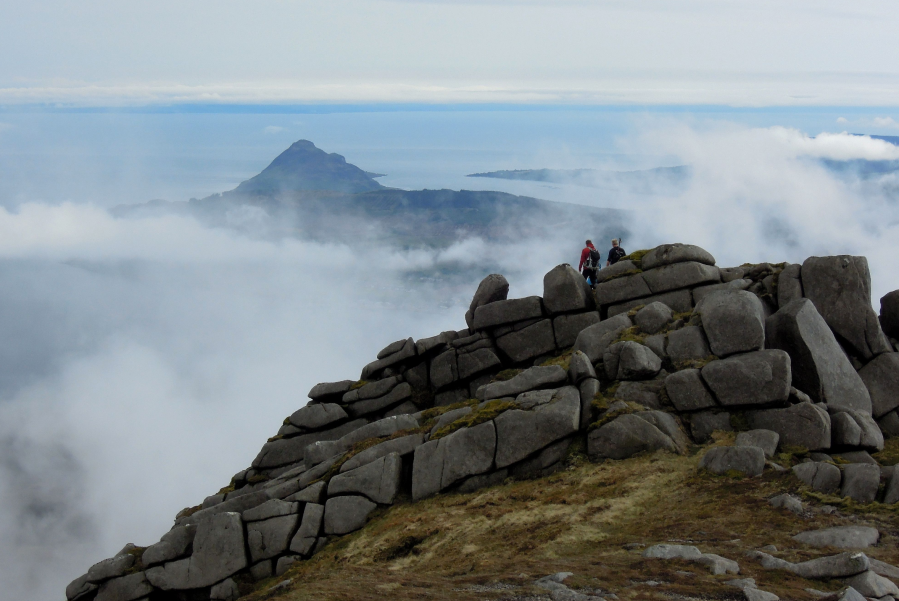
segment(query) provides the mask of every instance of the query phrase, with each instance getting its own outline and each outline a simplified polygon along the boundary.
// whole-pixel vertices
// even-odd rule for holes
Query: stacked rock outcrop
[[[867,452],[883,449],[884,435],[899,435],[898,291],[885,296],[879,320],[871,307],[868,265],[862,257],[811,257],[801,265],[763,264],[719,269],[710,253],[693,245],[671,244],[632,254],[599,274],[595,291],[566,263],[545,274],[543,296],[508,299],[509,284],[502,275],[490,275],[481,283],[466,315],[469,329],[391,343],[363,368],[360,379],[318,384],[310,390],[308,403],[289,416],[248,467],[235,475],[227,487],[177,516],[173,527],[159,542],[145,548],[129,546],[115,557],[95,565],[66,589],[69,601],[237,599],[244,584],[278,574],[319,551],[332,539],[362,528],[383,507],[448,491],[471,491],[512,478],[538,477],[560,469],[571,450],[584,448],[591,460],[624,459],[645,451],[688,452],[709,441],[715,430],[740,430],[735,447],[713,447],[702,458],[701,467],[719,473],[761,474],[777,449],[809,454],[809,461],[793,467],[796,476],[817,491],[843,494],[862,502],[899,502],[899,473],[879,467]]]

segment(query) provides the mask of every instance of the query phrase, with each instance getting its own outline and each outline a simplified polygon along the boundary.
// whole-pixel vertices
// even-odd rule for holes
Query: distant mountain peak
[[[270,194],[282,191],[311,190],[326,190],[350,193],[356,193],[382,189],[384,187],[373,179],[371,175],[354,165],[347,162],[344,156],[334,153],[327,153],[308,140],[299,140],[275,158],[270,165],[257,175],[241,183],[233,192],[248,194]]]

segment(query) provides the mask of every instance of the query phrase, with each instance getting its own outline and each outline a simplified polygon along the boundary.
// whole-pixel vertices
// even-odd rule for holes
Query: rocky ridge
[[[584,446],[591,461],[621,460],[643,452],[687,453],[710,440],[715,431],[739,431],[733,446],[713,446],[700,458],[700,468],[714,473],[756,476],[767,470],[791,470],[797,479],[823,494],[838,494],[864,504],[899,502],[898,470],[881,466],[868,454],[884,448],[884,436],[899,436],[898,290],[884,297],[879,318],[871,308],[870,279],[864,257],[811,257],[801,265],[765,264],[720,269],[711,254],[694,246],[673,244],[635,253],[602,273],[594,293],[572,267],[562,264],[545,275],[543,296],[508,300],[509,283],[500,275],[488,276],[477,289],[466,317],[469,329],[418,340],[399,340],[385,347],[356,380],[317,384],[309,393],[309,403],[288,417],[247,469],[235,474],[229,486],[176,516],[175,525],[159,542],[144,549],[130,545],[115,557],[96,564],[66,589],[68,600],[238,599],[241,580],[268,578],[319,552],[335,539],[361,528],[376,511],[406,497],[416,501],[446,491],[472,491],[507,480],[541,477],[558,470],[571,447]],[[891,594],[893,583],[856,557],[845,575],[826,568],[820,577],[843,578],[852,586]],[[727,559],[686,552],[712,569],[732,570]],[[750,558],[771,569],[806,570],[760,554]],[[778,450],[804,458],[791,467],[776,463]],[[742,585],[746,598],[765,598],[756,588]]]

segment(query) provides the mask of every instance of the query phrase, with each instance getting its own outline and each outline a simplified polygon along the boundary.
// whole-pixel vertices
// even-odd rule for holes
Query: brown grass
[[[761,478],[737,479],[697,473],[698,456],[677,456],[661,453],[601,464],[577,462],[566,470],[538,480],[511,482],[470,494],[444,494],[416,503],[405,500],[381,512],[360,531],[333,542],[314,558],[294,565],[286,575],[260,583],[247,599],[320,600],[502,599],[518,595],[546,594],[532,586],[536,578],[559,571],[575,572],[566,585],[613,592],[623,599],[662,599],[680,595],[712,599],[740,599],[739,591],[722,583],[734,576],[712,576],[701,566],[679,561],[643,560],[639,549],[627,550],[625,544],[673,542],[697,545],[703,552],[713,552],[740,562],[743,577],[754,577],[760,587],[787,599],[813,599],[804,589],[835,590],[839,583],[804,580],[781,571],[767,571],[742,556],[746,550],[774,543],[781,551],[778,556],[795,562],[835,552],[805,548],[789,538],[800,531],[847,523],[840,516],[820,513],[809,519],[769,505],[767,498],[788,491],[800,494],[814,507],[821,504],[788,473],[767,472]],[[880,546],[867,550],[869,555],[895,564],[899,559],[895,533],[899,528],[897,507],[848,505],[839,510],[880,528],[883,536]],[[290,588],[266,595],[266,588],[286,578],[292,579]],[[643,584],[650,579],[662,583],[654,587]]]

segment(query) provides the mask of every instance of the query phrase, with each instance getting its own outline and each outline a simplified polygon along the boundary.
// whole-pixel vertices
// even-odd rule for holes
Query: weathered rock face
[[[662,245],[653,249],[644,255],[642,262],[642,266],[644,270],[648,270],[670,264],[688,262],[695,262],[713,266],[715,265],[715,259],[709,252],[697,246],[677,243]]]
[[[519,331],[512,332],[501,337],[496,340],[497,347],[514,363],[521,363],[551,352],[555,350],[555,337],[550,319],[544,319]]]
[[[683,263],[670,264],[646,271],[642,275],[652,294],[657,294],[680,288],[708,283],[720,282],[719,268],[696,262],[681,262]]]
[[[678,411],[691,411],[709,408],[717,405],[716,401],[700,376],[700,369],[686,369],[667,376],[665,380],[665,388],[672,403]]]
[[[816,491],[828,494],[836,493],[839,489],[842,476],[840,470],[833,464],[821,462],[805,462],[797,465],[793,467],[793,473],[806,484]]]
[[[766,320],[766,330],[769,347],[784,350],[790,355],[794,386],[806,393],[814,400],[827,403],[832,409],[871,411],[871,399],[861,377],[857,374],[825,321],[809,299],[798,299],[783,307]]]
[[[715,292],[705,297],[694,309],[694,313],[701,316],[703,329],[708,339],[712,353],[719,357],[725,357],[732,354],[763,349],[765,345],[765,317],[762,303],[756,295],[742,290]]]
[[[672,311],[668,306],[660,302],[656,301],[646,305],[635,314],[634,320],[642,332],[649,334],[654,334],[663,328],[672,318]]]
[[[661,368],[661,361],[658,356],[647,347],[638,343],[630,341],[626,341],[611,345],[604,354],[603,361],[607,378],[611,380],[643,380],[651,378],[658,374]]]
[[[851,353],[866,361],[883,352],[888,352],[890,348],[880,328],[879,321],[871,306],[871,287],[870,274],[866,257],[843,256],[829,257],[810,257],[803,263],[801,271],[802,283],[805,296],[813,302],[818,311],[833,331],[848,347]]]
[[[469,327],[473,327],[473,321],[474,315],[478,307],[489,304],[494,302],[506,300],[509,292],[509,283],[504,276],[497,274],[490,274],[481,281],[472,300],[468,311],[466,314],[466,321]]]
[[[679,450],[673,440],[656,427],[636,414],[624,414],[591,432],[588,436],[588,453],[591,458],[596,459],[608,458],[613,459],[624,459],[641,452],[663,450],[675,453]]]
[[[331,535],[340,535],[355,531],[364,525],[370,513],[376,509],[377,504],[361,496],[341,496],[328,499],[325,506],[324,529],[325,533]]]
[[[536,407],[533,411],[510,410],[499,415],[495,421],[498,440],[495,459],[497,468],[502,468],[518,462],[554,442],[578,431],[580,420],[581,407],[579,391],[575,388],[570,386],[561,389],[556,393],[550,403]]]
[[[543,317],[543,303],[540,297],[533,296],[520,299],[514,299],[497,301],[477,307],[474,314],[472,329],[478,331],[492,327]]]
[[[752,405],[760,405],[786,401],[789,396],[791,381],[790,358],[783,350],[765,350],[740,355],[706,364],[701,371],[702,378],[706,382],[719,403],[725,406]]]
[[[559,348],[566,348],[573,345],[581,331],[595,324],[599,323],[600,319],[599,313],[595,311],[588,311],[588,312],[566,315],[559,315],[553,319],[553,327],[556,345]]]
[[[633,325],[630,318],[625,313],[600,322],[581,331],[578,335],[573,350],[583,352],[592,363],[596,363],[602,360],[605,351],[620,333]]]
[[[895,339],[899,339],[899,290],[895,290],[887,294],[880,299],[881,310],[880,317],[881,326],[885,334],[890,337]]]
[[[545,307],[550,314],[555,314],[587,310],[595,308],[595,303],[591,289],[584,277],[568,264],[563,264],[554,268],[544,276],[544,287],[543,302]]]
[[[478,391],[479,398],[486,400],[515,396],[521,393],[560,384],[566,381],[567,375],[564,369],[559,366],[540,366],[528,369],[508,380],[489,384]]]
[[[861,379],[870,394],[872,412],[875,417],[880,417],[899,407],[899,353],[885,353],[876,357],[858,372]]]
[[[750,446],[735,446],[731,447],[713,447],[701,458],[699,466],[716,474],[724,474],[728,472],[737,472],[751,477],[762,475],[765,463],[765,453],[761,448]]]
[[[788,264],[780,274],[778,279],[777,296],[778,307],[783,309],[787,304],[803,297],[803,292],[801,278],[801,265],[797,264]]]
[[[464,478],[488,471],[492,466],[496,448],[496,431],[494,423],[490,421],[470,428],[463,428],[441,439],[428,442],[415,450],[412,480],[412,495],[416,500],[432,495]]]
[[[402,462],[398,454],[393,453],[357,468],[338,474],[331,479],[327,489],[329,497],[354,493],[363,495],[376,503],[383,504],[392,504],[399,491],[402,467]]]
[[[712,354],[705,335],[701,327],[694,326],[687,326],[669,333],[666,351],[672,362],[676,366],[692,361],[698,361],[708,359]]]
[[[801,403],[782,409],[772,409],[750,412],[748,418],[750,426],[754,429],[766,429],[778,433],[781,444],[804,447],[810,450],[824,450],[829,448],[831,443],[831,426],[830,417],[825,409],[812,403]]]

